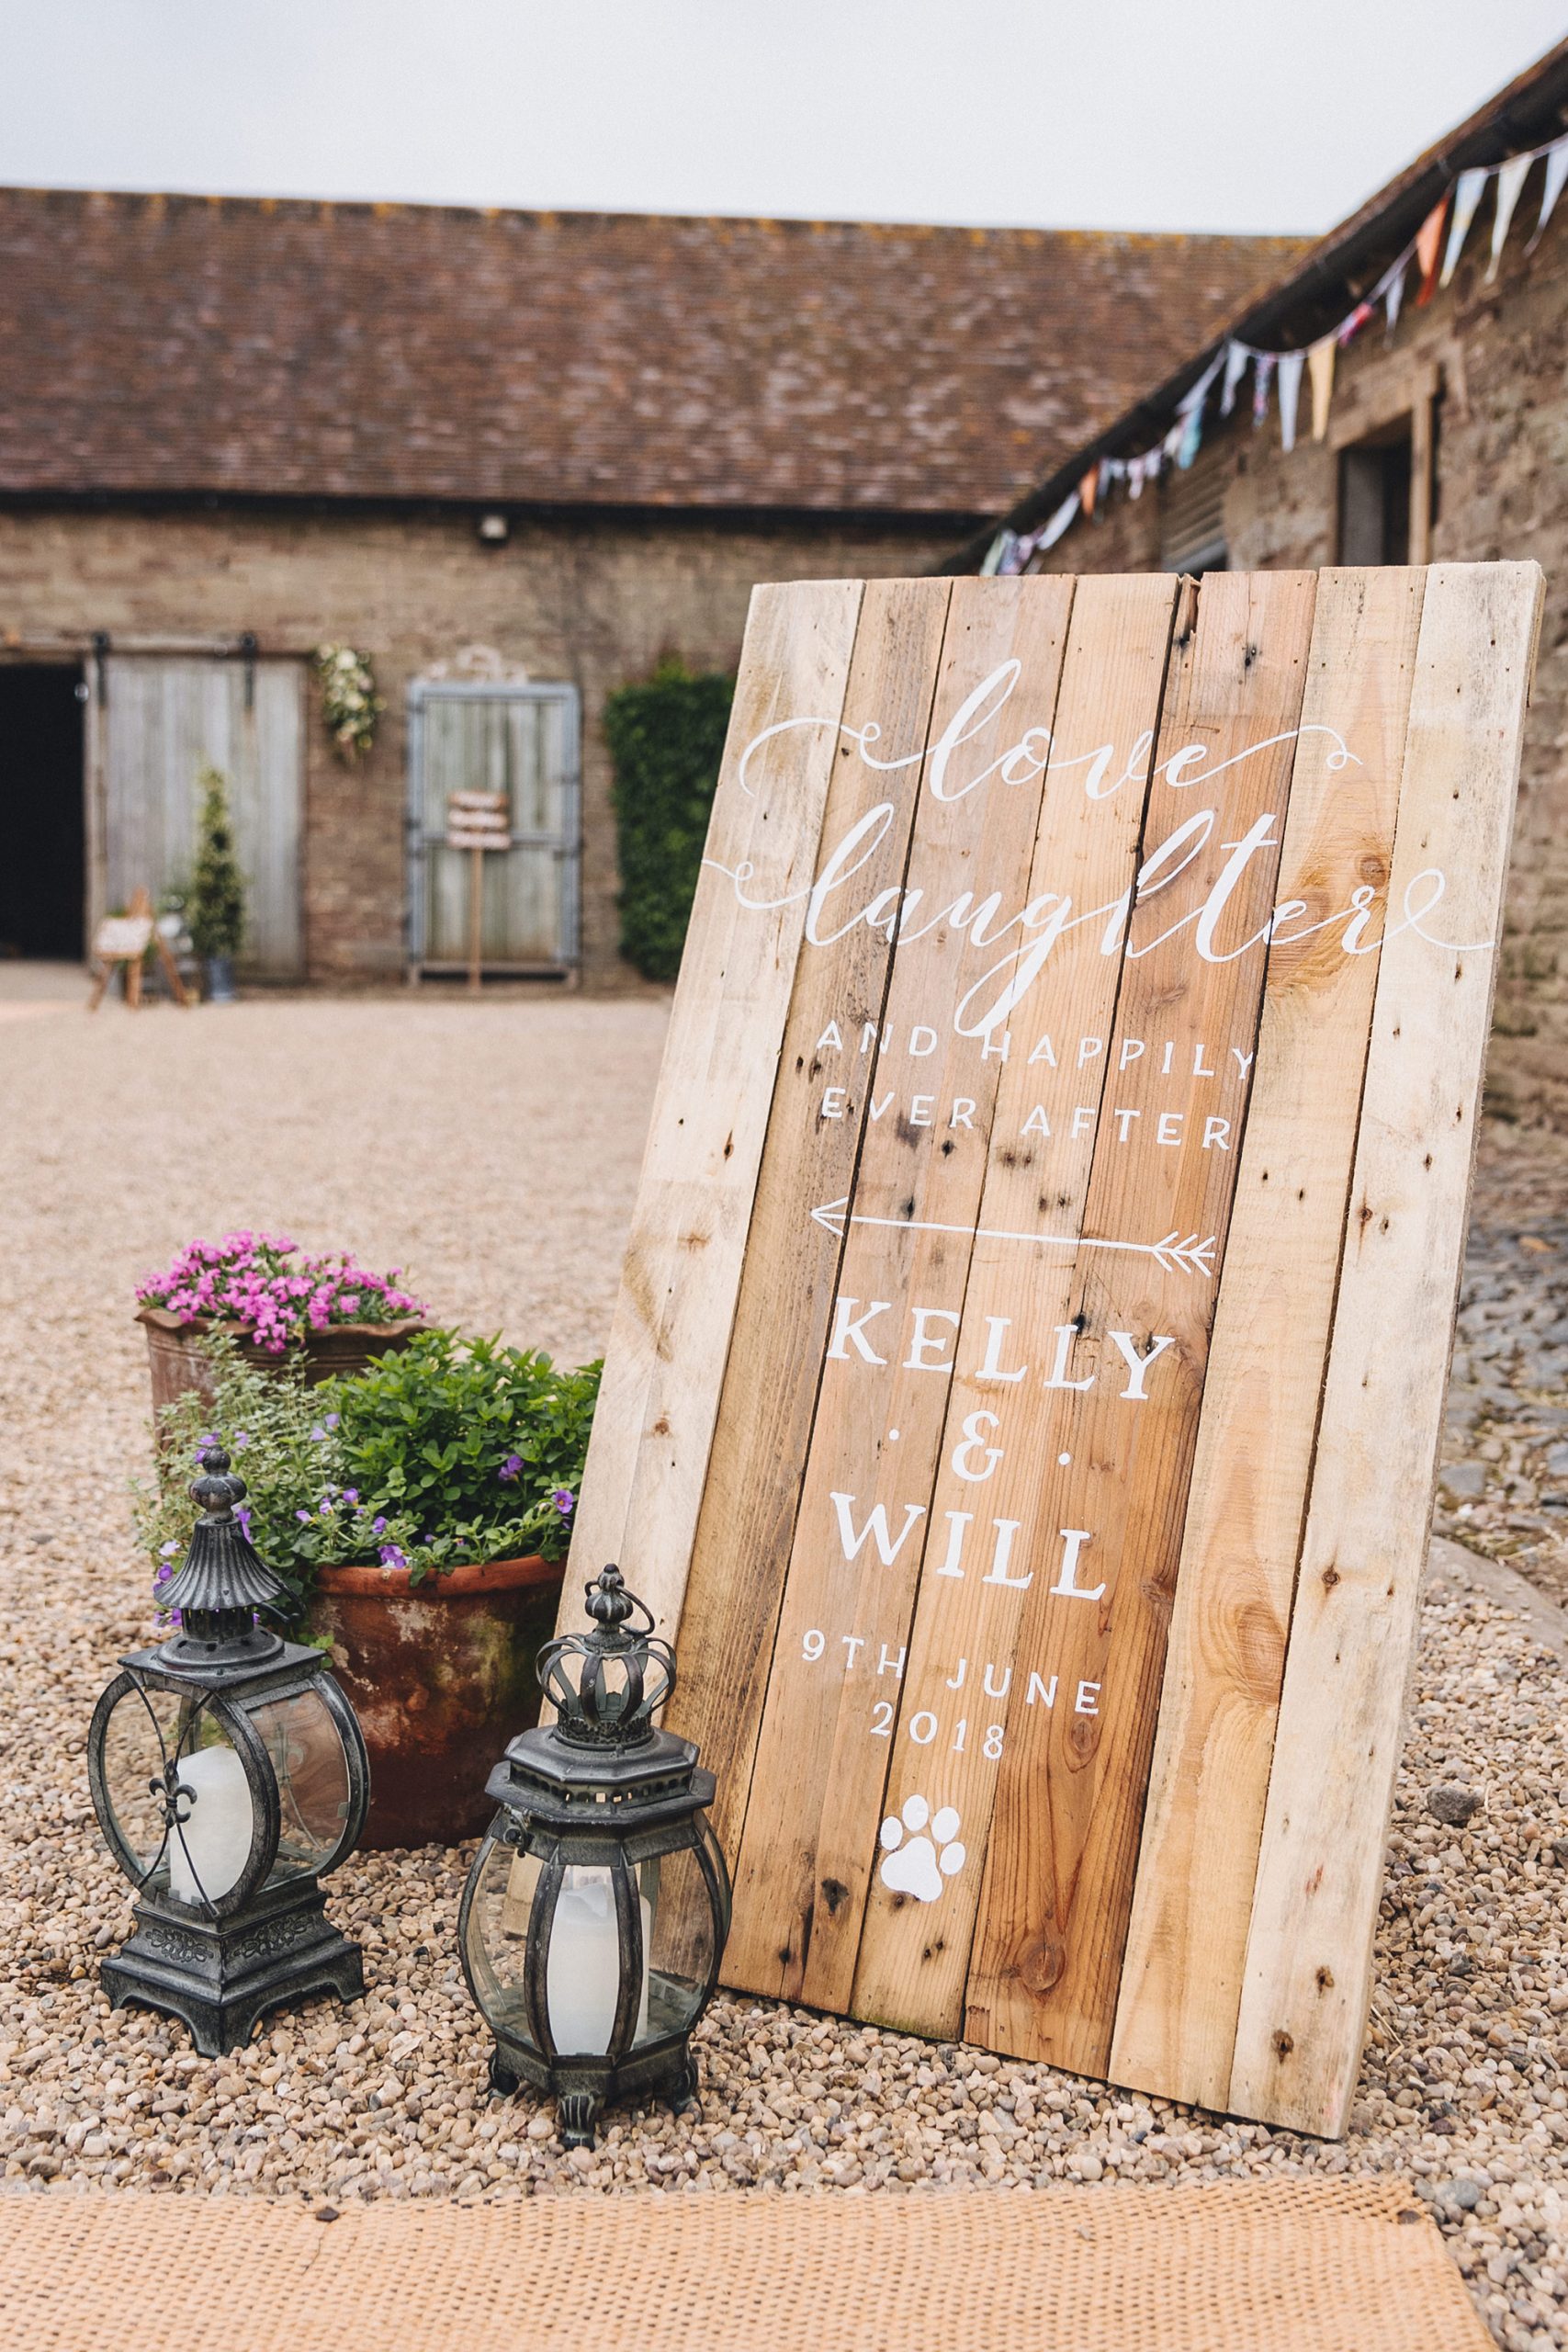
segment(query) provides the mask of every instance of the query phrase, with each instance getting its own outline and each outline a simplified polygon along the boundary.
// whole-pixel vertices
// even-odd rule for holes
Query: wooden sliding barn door
[[[188,877],[195,859],[202,771],[210,766],[223,774],[246,895],[246,929],[240,970],[254,977],[291,978],[302,972],[301,854],[304,740],[303,663],[287,659],[110,653],[97,664],[96,853],[93,861],[93,919],[127,903],[140,887],[157,901]]]

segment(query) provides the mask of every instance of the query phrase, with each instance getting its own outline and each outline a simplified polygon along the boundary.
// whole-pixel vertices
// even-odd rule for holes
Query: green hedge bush
[[[614,795],[618,841],[622,952],[640,973],[653,980],[671,979],[677,972],[698,875],[711,803],[716,787],[734,687],[734,678],[722,673],[693,673],[676,659],[665,659],[648,682],[624,687],[606,699],[603,722],[615,769]]]

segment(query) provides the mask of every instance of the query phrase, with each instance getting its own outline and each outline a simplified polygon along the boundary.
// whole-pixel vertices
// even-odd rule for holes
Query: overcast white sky
[[[1215,230],[1318,230],[1328,226],[1568,29],[1566,0],[0,0],[0,180],[28,184],[391,198],[535,207]]]

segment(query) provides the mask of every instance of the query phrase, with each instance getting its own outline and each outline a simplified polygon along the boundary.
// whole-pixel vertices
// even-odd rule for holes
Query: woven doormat
[[[1489,2352],[1490,2342],[1430,2220],[1397,2182],[1295,2181],[1204,2187],[923,2191],[902,2196],[570,2193],[482,2206],[376,2204],[323,2223],[308,2208],[248,2197],[48,2192],[0,2197],[0,2345],[6,2352]]]

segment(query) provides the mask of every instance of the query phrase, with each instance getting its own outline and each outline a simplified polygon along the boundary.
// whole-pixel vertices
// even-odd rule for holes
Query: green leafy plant
[[[158,1563],[157,1582],[166,1581],[187,1547],[196,1511],[187,1492],[203,1444],[216,1440],[226,1447],[248,1490],[238,1514],[254,1547],[304,1605],[318,1560],[333,1556],[320,1542],[319,1507],[329,1475],[324,1465],[332,1437],[321,1418],[317,1390],[307,1385],[299,1359],[267,1371],[246,1360],[230,1335],[213,1332],[201,1344],[214,1375],[215,1401],[209,1406],[192,1389],[161,1410],[154,1481],[132,1485],[136,1540]],[[312,1507],[300,1519],[308,1496]]]
[[[186,907],[187,925],[195,952],[205,958],[233,956],[239,951],[244,930],[244,885],[233,850],[225,778],[216,768],[207,767],[198,778],[202,797],[196,856]]]
[[[371,751],[378,720],[385,708],[384,698],[377,692],[370,657],[348,646],[321,645],[312,656],[321,695],[322,718],[338,758],[349,765]]]
[[[638,971],[651,979],[672,979],[678,969],[698,874],[734,689],[734,678],[717,672],[694,675],[678,659],[662,660],[649,681],[619,689],[604,704],[604,730],[615,767],[614,797],[617,826],[622,950]]]
[[[134,1488],[136,1537],[164,1570],[183,1557],[194,1515],[186,1491],[203,1442],[222,1442],[250,1490],[242,1508],[251,1542],[290,1587],[303,1613],[319,1564],[366,1562],[409,1567],[414,1584],[466,1563],[537,1554],[555,1560],[566,1555],[598,1387],[600,1366],[558,1372],[547,1355],[434,1329],[362,1372],[308,1387],[299,1363],[270,1372],[245,1362],[228,1335],[213,1333],[201,1344],[214,1368],[215,1401],[209,1408],[189,1392],[162,1411],[155,1484]]]
[[[547,1355],[435,1329],[358,1374],[325,1385],[320,1394],[339,1417],[334,1452],[342,1491],[352,1515],[346,1531],[358,1548],[338,1556],[378,1558],[411,1566],[414,1578],[463,1563],[535,1552],[558,1559],[566,1553],[599,1382],[598,1363],[570,1373],[558,1370]]]

